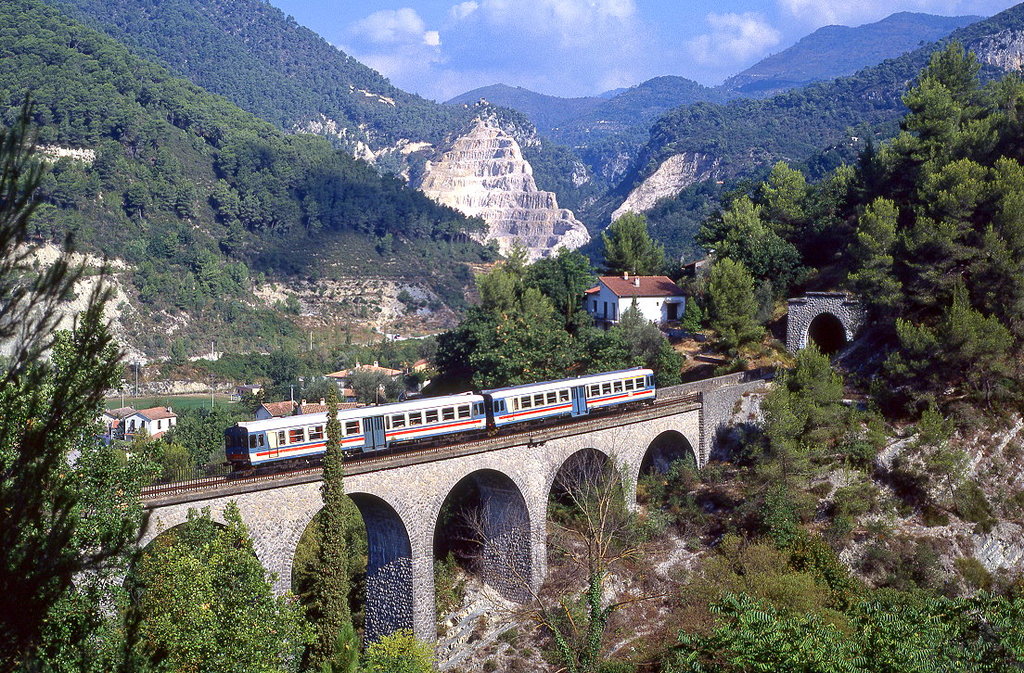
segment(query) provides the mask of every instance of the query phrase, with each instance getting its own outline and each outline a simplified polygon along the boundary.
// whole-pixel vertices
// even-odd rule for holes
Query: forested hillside
[[[928,45],[874,67],[864,69],[853,76],[816,84],[761,100],[742,99],[725,105],[702,103],[680,107],[663,116],[651,129],[650,139],[635,162],[635,174],[623,182],[608,203],[620,203],[629,191],[643,182],[667,159],[675,155],[704,156],[707,163],[715,163],[714,179],[730,183],[737,180],[763,178],[772,164],[779,160],[806,168],[809,179],[817,180],[843,162],[853,161],[866,144],[893,137],[898,131],[898,119],[907,111],[901,98],[933,51],[952,40],[961,42],[967,49],[979,48],[981,60],[997,61],[999,48],[1015,53],[1018,48],[1009,32],[1024,28],[1024,7],[1018,6],[985,20],[954,31],[943,43]],[[662,201],[649,214],[653,231],[664,231],[673,250],[687,251],[702,213],[706,213],[703,195],[710,188],[700,185],[680,184],[674,193],[679,195]],[[983,64],[980,75],[984,81],[1001,75],[1002,69]]]
[[[790,47],[770,56],[725,81],[721,87],[747,97],[763,98],[788,89],[852,74],[859,70],[916,49],[923,43],[931,43],[944,37],[954,30],[980,20],[978,16],[948,17],[909,12],[898,12],[880,21],[855,27],[832,25],[820,28]]]
[[[131,282],[145,308],[141,317],[144,326],[161,311],[184,311],[202,319],[203,330],[213,333],[255,330],[278,336],[290,329],[279,315],[263,312],[253,316],[252,280],[256,275],[301,272],[306,276],[369,272],[428,280],[446,300],[459,305],[469,273],[457,260],[481,260],[481,248],[465,241],[464,233],[479,225],[334,148],[324,139],[309,135],[288,135],[222,99],[131,54],[126,47],[34,0],[14,0],[0,6],[0,104],[5,122],[10,122],[27,94],[35,103],[33,116],[41,146],[88,150],[83,159],[65,157],[55,161],[42,187],[46,203],[33,223],[38,237],[57,241],[72,233],[84,249],[122,259],[132,267]],[[166,347],[158,335],[151,347]]]
[[[396,88],[387,79],[335,47],[263,0],[163,0],[155,3],[136,0],[46,0],[53,5],[98,28],[209,91],[223,95],[242,108],[285,129],[306,128],[310,122],[335,123],[338,143],[345,145],[361,140],[375,150],[404,138],[432,142],[440,141],[464,113],[457,108],[442,106]]]

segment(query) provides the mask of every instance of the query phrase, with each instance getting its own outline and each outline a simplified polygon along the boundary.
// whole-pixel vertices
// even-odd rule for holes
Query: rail
[[[345,475],[361,474],[480,453],[522,444],[539,445],[551,440],[620,425],[638,423],[700,407],[701,392],[690,392],[661,398],[653,405],[620,413],[575,419],[550,426],[524,429],[514,433],[456,444],[424,448],[393,451],[380,455],[371,455],[345,461]],[[221,495],[231,495],[297,484],[319,481],[322,475],[322,465],[243,476],[213,477],[149,486],[142,489],[141,498],[144,507],[149,508],[198,499],[196,495],[216,491]]]

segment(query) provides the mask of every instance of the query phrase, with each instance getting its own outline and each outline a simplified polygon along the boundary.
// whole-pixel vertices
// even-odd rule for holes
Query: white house
[[[622,313],[635,303],[643,316],[651,322],[660,325],[681,319],[684,313],[686,300],[684,291],[666,276],[633,276],[625,272],[622,276],[602,276],[598,278],[598,285],[585,292],[585,309],[594,319],[597,324],[607,327],[618,322]]]
[[[155,438],[160,436],[176,424],[177,417],[171,407],[154,407],[137,411],[127,416],[121,421],[125,437],[129,439],[135,434],[145,430],[149,436]]]

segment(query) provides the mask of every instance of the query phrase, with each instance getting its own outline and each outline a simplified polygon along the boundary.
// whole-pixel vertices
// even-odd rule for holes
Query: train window
[[[422,412],[417,411],[415,412],[410,412],[408,415],[408,422],[409,426],[418,426],[423,424],[423,417]]]
[[[484,414],[483,403],[474,403],[473,416],[483,416]]]
[[[249,436],[249,448],[253,449],[257,448],[257,436],[254,434]]]
[[[425,411],[425,423],[430,424],[438,422],[438,410],[434,409]]]
[[[570,393],[568,389],[559,391],[559,402],[568,402],[570,399]]]
[[[293,444],[302,442],[305,440],[303,428],[299,428],[295,429],[289,429],[289,443]]]
[[[471,418],[471,412],[470,405],[461,405],[457,408],[458,414],[459,419]]]
[[[455,411],[454,407],[446,407],[441,410],[442,420],[446,421],[455,420]]]
[[[314,440],[319,440],[323,439],[324,435],[323,425],[319,425],[317,426],[313,426],[309,428],[309,438],[312,442]]]
[[[277,432],[277,442],[278,446],[282,446],[286,444],[286,432],[282,430]]]
[[[520,405],[522,409],[528,409],[533,408],[532,398],[529,396],[525,396],[519,399]]]
[[[543,406],[545,403],[545,397],[543,393],[538,393],[533,396],[533,402],[535,407]]]
[[[618,393],[624,392],[623,391],[623,385],[621,380],[619,381],[615,381],[613,385],[613,392]]]
[[[345,426],[345,432],[346,436],[356,435],[360,434],[360,424],[359,420],[353,420],[351,421],[346,421]]]
[[[634,382],[636,389],[641,389],[645,387],[644,380],[643,376],[639,378],[635,379]]]
[[[259,435],[258,436],[258,444],[261,448],[265,446],[265,435],[261,434]]]
[[[607,394],[611,393],[611,389],[612,387],[610,382],[606,382],[602,384],[601,385],[601,393],[603,394]]]
[[[557,391],[551,391],[546,394],[546,404],[555,404],[558,400],[558,395]]]
[[[391,426],[393,429],[398,428],[404,428],[406,425],[406,419],[404,414],[397,414],[391,416]]]
[[[634,383],[633,379],[626,379],[623,383],[625,392],[626,391],[632,391],[634,388],[633,382]]]

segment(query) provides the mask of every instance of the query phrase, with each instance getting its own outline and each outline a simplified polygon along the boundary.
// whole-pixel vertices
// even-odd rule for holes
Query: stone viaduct
[[[747,372],[659,390],[659,404],[641,410],[548,427],[511,438],[494,439],[346,464],[345,488],[362,515],[367,531],[369,551],[367,574],[366,635],[370,640],[399,628],[412,628],[418,637],[432,642],[436,636],[434,589],[435,535],[443,534],[442,509],[455,490],[469,488],[479,495],[481,546],[479,569],[481,577],[509,599],[522,600],[541,585],[547,569],[546,527],[549,496],[560,469],[586,452],[595,452],[613,461],[627,477],[631,500],[635,502],[635,483],[643,465],[663,466],[679,451],[692,452],[700,468],[705,465],[721,429],[732,422],[744,394],[764,387],[765,375]],[[290,588],[293,559],[298,541],[322,505],[319,470],[258,480],[228,481],[174,493],[144,494],[144,504],[150,513],[139,542],[143,547],[161,533],[186,521],[189,509],[209,508],[215,520],[221,520],[227,503],[236,502],[252,536],[257,557],[277,576],[275,589],[283,593]]]

